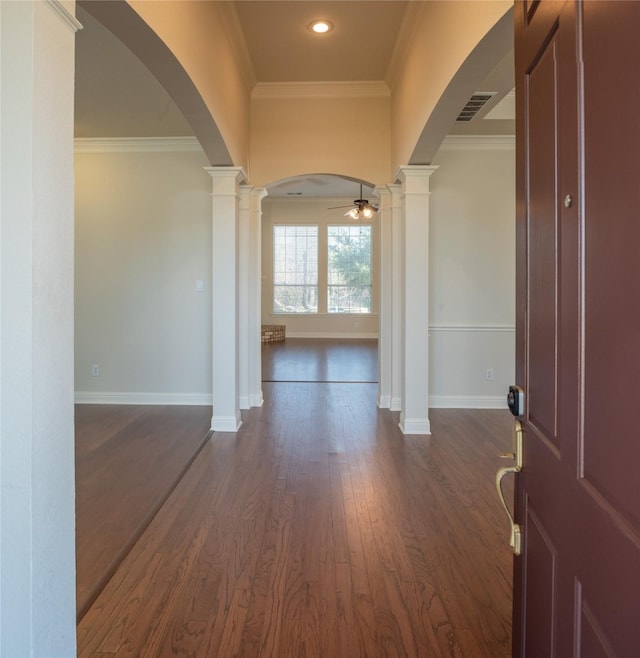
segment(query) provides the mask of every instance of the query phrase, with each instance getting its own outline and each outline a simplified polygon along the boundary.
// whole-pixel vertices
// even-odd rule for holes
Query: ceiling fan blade
[[[352,207],[353,204],[351,204],[347,205],[340,206],[334,207],[330,207],[326,209],[335,209],[348,208]]]

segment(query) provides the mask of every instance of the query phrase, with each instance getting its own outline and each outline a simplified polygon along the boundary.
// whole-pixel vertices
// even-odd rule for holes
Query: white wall
[[[203,168],[208,163],[201,151],[163,151],[171,140],[91,141],[79,143],[76,152],[76,260],[75,285],[76,364],[75,373],[76,400],[85,402],[211,404],[211,178]],[[99,365],[99,377],[92,376],[92,364]],[[203,292],[195,291],[198,279],[204,282]]]
[[[376,338],[378,334],[378,266],[379,258],[378,221],[376,216],[371,222],[373,239],[373,311],[372,315],[354,314],[335,314],[321,313],[305,315],[277,314],[272,313],[273,266],[272,247],[273,226],[279,224],[303,224],[319,225],[319,289],[326,286],[326,243],[322,239],[328,225],[347,224],[354,221],[345,219],[344,214],[348,209],[327,210],[329,207],[353,204],[351,199],[333,199],[329,198],[307,199],[266,198],[262,202],[263,209],[262,226],[262,324],[285,324],[287,337],[327,337]]]
[[[0,285],[0,466],[0,657],[32,656],[66,657],[75,655],[75,583],[73,369],[73,173],[72,166],[74,39],[77,23],[73,17],[74,3],[0,2],[0,60],[1,64],[0,143]]]
[[[449,138],[445,142],[433,162],[440,167],[431,179],[430,270],[430,407],[506,407],[506,390],[514,381],[515,343],[515,169],[513,140],[509,138]],[[493,381],[486,380],[486,369],[493,369]]]
[[[209,404],[211,393],[211,214],[210,179],[202,167],[207,164],[201,152],[113,151],[119,145],[102,141],[108,148],[83,146],[76,154],[76,397],[80,401],[194,403]],[[430,292],[430,406],[502,407],[514,375],[514,151],[511,139],[449,137],[433,163],[440,166],[431,179]],[[273,223],[316,223],[321,226],[344,221],[343,210],[327,211],[328,206],[348,204],[352,199],[263,199],[262,264],[262,323],[287,324],[287,336],[346,337],[377,337],[378,325],[378,227],[374,222],[374,312],[371,316],[322,314],[315,316],[274,315],[271,311],[271,240]],[[122,142],[119,148],[150,148],[144,140]],[[91,377],[91,364],[100,365],[100,377]],[[204,293],[195,292],[195,281],[204,280]],[[486,380],[486,369],[493,369],[493,381]]]

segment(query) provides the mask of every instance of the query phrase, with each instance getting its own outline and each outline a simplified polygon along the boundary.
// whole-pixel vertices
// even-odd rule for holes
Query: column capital
[[[251,199],[252,188],[250,185],[240,184],[238,187],[238,194],[240,205],[240,210],[245,210],[250,207]]]
[[[395,177],[400,183],[405,193],[429,193],[429,178],[439,167],[436,165],[402,165],[396,170]]]
[[[391,196],[391,206],[394,208],[398,208],[401,206],[402,196],[402,184],[397,183],[387,185],[387,189],[388,189]]]
[[[263,187],[253,187],[252,192],[252,196],[256,198],[261,200],[262,199],[268,195],[268,191],[267,188]]]
[[[253,209],[260,208],[260,203],[263,198],[267,196],[268,192],[266,188],[262,187],[255,187],[246,183],[239,184],[239,194],[241,206]]]
[[[210,167],[204,167],[205,171],[212,177],[213,185],[212,195],[226,195],[237,194],[238,190],[237,188],[240,183],[247,180],[246,173],[242,167],[228,166],[214,166]]]
[[[374,195],[378,197],[380,204],[380,209],[383,210],[387,209],[390,205],[391,194],[387,186],[377,186],[374,190]]]

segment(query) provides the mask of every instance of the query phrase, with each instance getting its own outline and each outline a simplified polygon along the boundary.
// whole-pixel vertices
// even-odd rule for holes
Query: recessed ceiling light
[[[326,20],[316,20],[311,23],[308,27],[308,29],[317,34],[324,34],[331,31],[333,28],[333,24]]]

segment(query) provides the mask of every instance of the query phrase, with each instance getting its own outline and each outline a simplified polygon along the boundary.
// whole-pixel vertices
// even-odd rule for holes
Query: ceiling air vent
[[[478,92],[471,96],[471,97],[462,110],[456,120],[458,122],[470,122],[476,115],[495,94],[497,92]]]

